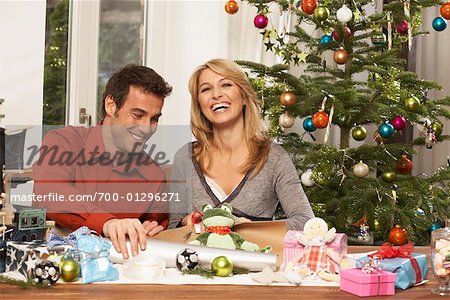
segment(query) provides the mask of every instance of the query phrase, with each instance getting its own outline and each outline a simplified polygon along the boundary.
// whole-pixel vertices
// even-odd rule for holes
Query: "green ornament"
[[[379,219],[374,219],[374,231],[381,231],[382,227],[382,225]]]
[[[413,96],[411,96],[405,100],[405,106],[407,110],[412,111],[417,111],[420,105],[420,101],[417,97]]]
[[[367,130],[362,126],[357,126],[353,128],[352,133],[352,137],[357,141],[361,141],[365,139],[367,135]]]
[[[390,183],[394,182],[397,176],[396,172],[392,171],[385,171],[384,173],[383,171],[382,178],[385,182]]]
[[[316,20],[321,22],[327,19],[328,18],[330,13],[328,8],[323,6],[318,6],[314,11],[314,17]]]
[[[233,265],[231,261],[227,257],[223,256],[220,256],[215,258],[212,262],[211,266],[212,270],[216,276],[225,277],[229,276],[232,273],[233,269]]]
[[[431,127],[435,133],[436,137],[438,137],[442,134],[443,130],[443,125],[441,123],[437,122],[433,122],[431,125]]]
[[[371,40],[372,44],[377,45],[382,45],[386,44],[387,38],[385,34],[381,32],[377,31],[374,31],[371,35]]]
[[[72,259],[66,259],[61,262],[60,266],[60,271],[61,277],[64,281],[69,282],[71,282],[77,279],[79,275],[80,271],[80,266],[78,262]]]

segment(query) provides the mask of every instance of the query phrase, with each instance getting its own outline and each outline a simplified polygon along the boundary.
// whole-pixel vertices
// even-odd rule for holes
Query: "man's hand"
[[[129,257],[126,245],[127,237],[129,238],[131,246],[132,255],[135,256],[138,254],[139,249],[138,245],[139,243],[141,251],[145,250],[147,242],[146,238],[147,234],[145,230],[144,225],[137,219],[111,219],[104,223],[103,228],[103,234],[111,239],[113,245],[117,252],[122,253],[123,258],[126,259]]]
[[[156,221],[149,222],[151,221],[145,221],[143,224],[144,229],[147,235],[151,237],[154,236],[161,231],[164,230],[163,226],[159,225]]]

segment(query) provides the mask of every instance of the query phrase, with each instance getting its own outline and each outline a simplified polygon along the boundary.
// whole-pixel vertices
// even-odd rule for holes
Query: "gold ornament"
[[[420,105],[420,101],[417,97],[413,96],[411,96],[405,100],[405,106],[407,110],[412,111],[417,111]]]
[[[347,51],[345,49],[341,48],[335,51],[333,56],[334,60],[337,64],[344,64],[348,61],[349,57],[349,55]]]
[[[80,271],[80,267],[79,263],[72,259],[66,259],[61,262],[60,266],[60,271],[61,277],[63,280],[67,282],[71,282],[77,279]]]
[[[379,219],[375,219],[374,222],[374,231],[380,231],[382,229],[381,222],[380,223]]]
[[[385,171],[384,173],[383,171],[382,177],[383,181],[388,182],[386,183],[390,183],[394,182],[397,176],[396,172],[392,171]]]
[[[352,133],[352,137],[357,141],[361,141],[365,139],[367,135],[367,130],[362,126],[357,126],[353,128]]]
[[[211,266],[212,270],[216,276],[225,277],[227,277],[232,273],[233,269],[233,265],[231,261],[227,257],[223,256],[219,256],[214,259]]]
[[[281,104],[287,107],[290,107],[295,105],[297,101],[297,98],[295,94],[291,91],[284,91],[281,95],[279,100]]]
[[[436,137],[438,137],[442,134],[443,130],[443,125],[441,123],[437,122],[433,122],[431,125],[431,127],[435,133]]]
[[[283,127],[284,128],[290,128],[294,125],[295,121],[295,118],[287,112],[284,112],[286,113],[280,115],[279,120],[279,125]]]
[[[353,173],[354,173],[356,177],[358,177],[362,178],[368,175],[369,173],[369,168],[367,164],[363,163],[363,161],[360,161],[359,163],[353,166]]]
[[[328,8],[323,6],[318,6],[314,11],[314,17],[317,21],[321,22],[327,19],[328,18],[330,13]]]

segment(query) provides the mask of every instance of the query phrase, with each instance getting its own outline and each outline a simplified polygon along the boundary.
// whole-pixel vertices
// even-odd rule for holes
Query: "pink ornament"
[[[391,125],[393,126],[395,130],[399,131],[404,129],[406,125],[406,119],[402,116],[394,116],[390,121]]]
[[[261,14],[259,14],[255,16],[254,21],[254,26],[260,29],[263,29],[268,25],[269,21],[267,17]]]
[[[339,41],[340,39],[339,35],[337,31],[338,30],[334,30],[332,33],[332,35],[335,41]],[[346,38],[349,38],[351,34],[351,30],[346,26],[345,25],[344,30],[346,34]]]
[[[407,35],[408,33],[408,24],[406,20],[401,21],[398,25],[397,23],[396,29],[398,33],[398,34],[403,35]]]

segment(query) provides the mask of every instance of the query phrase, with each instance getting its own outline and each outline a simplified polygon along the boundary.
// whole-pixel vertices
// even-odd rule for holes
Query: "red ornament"
[[[327,113],[323,111],[320,111],[315,113],[312,119],[312,121],[315,127],[321,129],[325,128],[328,124],[329,120],[328,114]]]
[[[225,11],[229,14],[234,14],[238,12],[239,8],[239,4],[234,0],[230,0],[226,2],[225,7]]]
[[[335,30],[332,32],[332,36],[335,41],[339,41],[341,40],[340,38],[337,30]],[[348,39],[349,38],[351,34],[351,30],[346,26],[345,25],[344,30],[346,35],[346,39]]]
[[[254,21],[254,26],[260,29],[264,29],[268,24],[269,22],[268,18],[264,15],[263,14],[259,14],[255,16]]]
[[[450,2],[447,2],[443,4],[440,9],[440,15],[445,19],[450,20]]]
[[[303,0],[301,4],[301,9],[304,13],[309,15],[313,14],[315,9],[316,9],[317,5],[317,0]]]
[[[389,242],[390,242],[394,245],[398,246],[403,245],[407,243],[407,231],[398,225],[397,225],[390,231],[389,238]]]
[[[401,21],[398,25],[397,23],[396,29],[399,35],[407,35],[408,33],[408,24],[406,20]]]
[[[406,155],[402,155],[402,157],[398,162],[396,166],[396,168],[397,172],[404,175],[408,175],[411,174],[411,171],[413,167],[413,163],[412,162]]]

